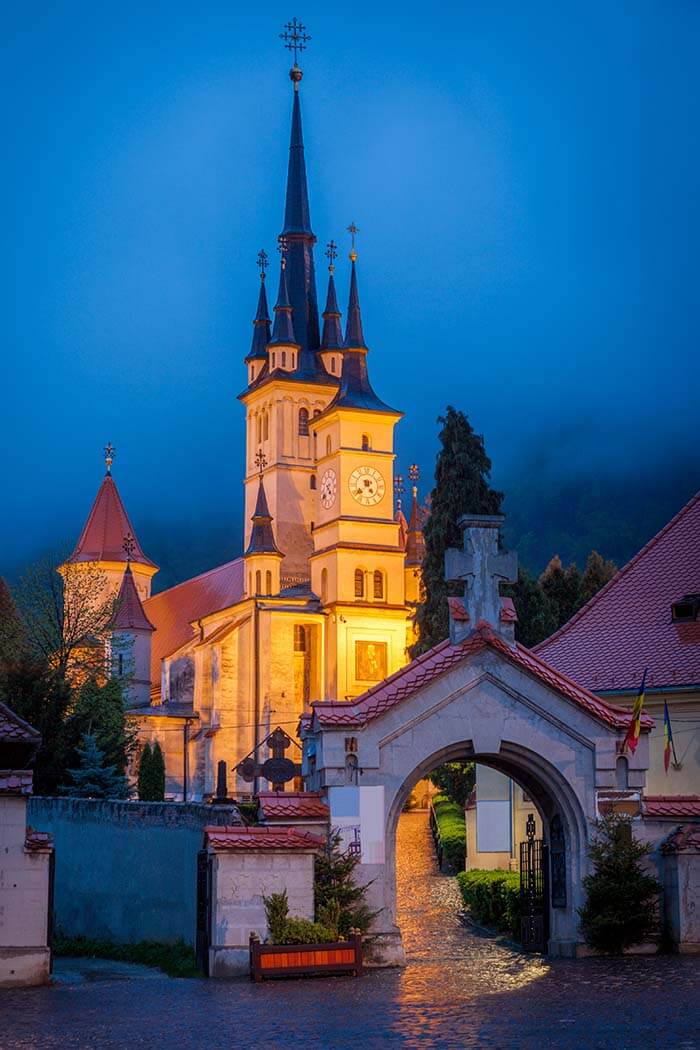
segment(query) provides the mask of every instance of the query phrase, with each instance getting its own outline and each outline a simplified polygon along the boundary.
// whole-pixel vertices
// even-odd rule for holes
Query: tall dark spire
[[[412,482],[412,502],[410,519],[408,525],[406,548],[406,566],[412,566],[421,565],[425,554],[425,541],[423,533],[421,512],[418,503],[418,490],[417,483],[419,479],[419,471],[416,464],[411,464],[409,471],[409,477]]]
[[[271,334],[269,312],[266,294],[264,269],[262,272],[256,315],[253,323],[254,329],[251,348],[246,360],[260,359],[267,360],[267,346],[271,339]]]
[[[279,287],[277,300],[274,310],[275,315],[271,345],[277,344],[288,345],[297,343],[292,317],[293,310],[289,297],[286,272],[286,248],[282,252]]]
[[[260,554],[281,554],[276,544],[272,524],[273,519],[270,513],[266,497],[262,472],[259,479],[259,486],[255,508],[252,517],[253,526],[245,555]]]
[[[356,257],[354,251],[351,255],[351,273],[350,290],[345,339],[345,348],[366,348],[364,338],[358,292],[356,268]]]
[[[343,336],[340,322],[341,314],[338,307],[334,279],[334,261],[337,256],[337,247],[334,241],[330,241],[325,253],[329,260],[329,277],[326,304],[323,316],[324,322],[320,350],[343,350]]]
[[[316,238],[311,229],[311,225],[301,117],[300,98],[298,87],[302,72],[295,66],[291,73],[294,84],[293,108],[285,208],[284,227],[281,235],[288,242],[288,274],[289,294],[294,313],[294,326],[297,339],[302,349],[300,356],[300,368],[302,372],[312,374],[319,370],[313,353],[319,349],[319,327],[313,251]]]

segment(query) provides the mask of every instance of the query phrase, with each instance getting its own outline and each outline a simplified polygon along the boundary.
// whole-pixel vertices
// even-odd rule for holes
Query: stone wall
[[[211,806],[195,803],[156,803],[32,797],[28,804],[28,823],[53,835],[56,853],[55,894],[54,900],[56,928],[68,936],[83,936],[128,943],[144,940],[171,942],[181,939],[190,945],[195,942],[196,876],[196,855],[202,844],[204,827],[208,824],[232,825],[241,822],[236,806]]]

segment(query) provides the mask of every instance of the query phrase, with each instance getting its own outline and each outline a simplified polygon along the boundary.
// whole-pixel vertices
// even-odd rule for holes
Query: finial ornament
[[[265,271],[269,264],[268,260],[268,256],[265,250],[261,249],[258,253],[257,258],[257,263],[260,273],[261,282],[265,280]]]
[[[107,475],[111,475],[111,468],[115,453],[115,449],[111,442],[104,447],[104,453]]]
[[[357,260],[357,255],[355,243],[355,237],[359,232],[359,228],[353,222],[347,227],[347,231],[351,234],[351,249],[349,257],[353,262]]]
[[[293,53],[294,63],[289,75],[294,84],[294,91],[298,90],[298,85],[304,75],[298,65],[298,54],[304,50],[311,38],[306,32],[306,27],[295,17],[284,26],[284,32],[279,34],[284,43],[285,48]]]
[[[394,491],[397,501],[397,510],[401,510],[402,502],[402,497],[405,491],[404,479],[403,475],[399,474],[394,477]]]
[[[122,546],[127,558],[127,563],[130,563],[136,548],[135,540],[133,536],[129,531],[124,538],[123,544]]]
[[[286,269],[287,255],[289,248],[287,237],[280,235],[278,238],[278,250],[281,256],[281,265],[283,270]]]
[[[267,460],[263,452],[262,448],[259,448],[256,454],[255,459],[255,464],[258,468],[259,474],[262,478],[263,471],[267,465]]]
[[[334,262],[338,255],[337,246],[334,240],[331,240],[327,245],[325,253],[326,257],[329,259],[329,272],[334,274]]]

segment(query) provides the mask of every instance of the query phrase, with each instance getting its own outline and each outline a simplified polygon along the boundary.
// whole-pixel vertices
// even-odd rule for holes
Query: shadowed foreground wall
[[[236,806],[212,806],[193,803],[154,803],[32,797],[28,806],[28,823],[52,834],[56,853],[55,896],[54,900],[56,928],[70,937],[79,935],[128,943],[143,940],[173,942],[180,938],[192,945],[195,939],[196,878],[196,855],[203,842],[203,828],[208,824],[228,825],[241,823]]]

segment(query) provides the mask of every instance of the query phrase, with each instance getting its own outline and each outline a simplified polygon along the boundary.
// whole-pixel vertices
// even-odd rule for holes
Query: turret
[[[339,377],[342,370],[342,359],[344,343],[340,320],[341,314],[338,307],[334,279],[334,261],[337,256],[337,247],[334,241],[330,241],[325,254],[329,259],[329,273],[327,297],[325,309],[322,315],[324,322],[319,355],[326,370],[331,376]]]
[[[251,519],[253,524],[248,546],[245,552],[245,583],[248,597],[277,595],[280,590],[280,567],[284,556],[277,546],[272,525],[273,518],[269,510],[264,486],[263,473],[266,464],[264,456],[258,452],[258,464],[260,471],[258,492],[255,508]]]
[[[296,340],[293,319],[293,310],[289,297],[286,268],[287,264],[287,244],[282,238],[279,244],[281,255],[279,287],[277,301],[274,308],[275,315],[272,333],[272,338],[268,345],[268,366],[271,373],[278,369],[291,372],[297,369],[300,345]]]
[[[117,598],[115,611],[111,626],[111,654],[112,676],[128,679],[127,696],[129,706],[146,706],[150,700],[150,688],[151,642],[154,629],[145,612],[136,588],[130,562],[128,561]]]
[[[260,270],[260,287],[256,315],[253,322],[254,328],[253,337],[250,351],[245,360],[248,370],[249,383],[252,384],[259,377],[267,362],[267,347],[271,339],[270,321],[265,286],[265,270],[268,264],[267,259],[267,254],[262,248],[258,255],[258,263]]]

